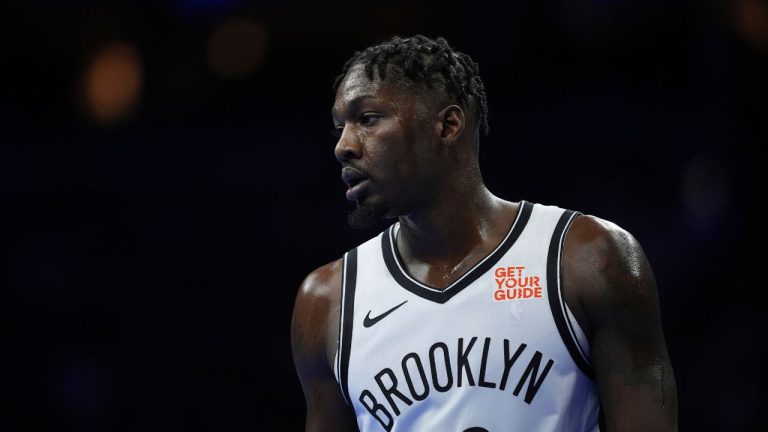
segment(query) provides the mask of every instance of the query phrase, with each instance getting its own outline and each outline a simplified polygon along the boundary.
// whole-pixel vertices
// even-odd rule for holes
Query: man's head
[[[335,99],[333,110],[334,124],[340,137],[334,153],[343,166],[343,179],[350,187],[346,197],[357,202],[357,209],[350,214],[349,222],[354,227],[369,226],[382,217],[394,217],[410,213],[437,197],[444,185],[459,178],[477,165],[477,148],[480,132],[488,133],[486,99],[483,84],[478,74],[478,66],[465,54],[454,51],[442,37],[434,40],[418,35],[410,38],[396,37],[382,44],[370,47],[357,53],[345,63],[343,70],[334,83]]]
[[[374,80],[374,70],[384,83],[421,87],[421,90],[436,90],[449,97],[474,115],[474,125],[477,131],[487,135],[489,131],[487,116],[488,110],[484,86],[479,74],[478,65],[466,54],[453,50],[444,38],[431,39],[421,34],[406,38],[396,36],[385,42],[357,52],[346,62],[341,73],[335,79],[333,90],[335,94],[340,84],[351,68],[356,65],[364,65],[367,79]]]

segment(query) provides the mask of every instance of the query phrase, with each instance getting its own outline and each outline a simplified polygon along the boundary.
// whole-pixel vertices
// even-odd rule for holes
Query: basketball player
[[[479,135],[488,131],[486,96],[477,65],[467,55],[454,51],[442,37],[435,40],[420,36],[394,39],[357,53],[346,63],[337,81],[332,115],[339,137],[335,149],[348,199],[356,203],[348,221],[355,227],[367,226],[384,217],[397,220],[377,236],[308,275],[298,290],[292,324],[292,350],[307,404],[306,431],[425,431],[444,432],[491,431],[676,431],[677,407],[675,382],[662,331],[656,285],[652,271],[640,245],[628,232],[605,220],[556,207],[526,201],[510,202],[495,196],[484,186],[478,164]]]

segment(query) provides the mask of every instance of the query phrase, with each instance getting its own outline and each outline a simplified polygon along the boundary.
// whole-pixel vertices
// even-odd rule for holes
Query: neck
[[[510,226],[511,221],[508,203],[496,197],[480,181],[467,184],[463,187],[454,187],[437,194],[430,206],[400,217],[400,228],[397,240],[397,247],[404,259],[409,262],[436,263],[459,263],[479,248],[493,247],[499,242]]]

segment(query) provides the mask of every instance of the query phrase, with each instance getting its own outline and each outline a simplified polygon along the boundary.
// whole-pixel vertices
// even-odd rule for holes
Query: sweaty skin
[[[460,107],[438,96],[427,95],[367,78],[359,66],[352,68],[339,87],[332,115],[341,135],[334,152],[342,167],[351,166],[366,174],[368,184],[356,205],[375,205],[385,209],[386,217],[398,217],[401,225],[396,242],[409,275],[437,289],[447,287],[497,247],[518,213],[519,204],[494,197],[483,184],[477,161],[477,136],[473,122]],[[565,236],[562,273],[565,301],[589,339],[601,407],[609,431],[677,431],[677,402],[675,382],[662,331],[657,290],[652,270],[638,242],[625,230],[599,218],[584,215],[576,218]],[[317,268],[304,279],[297,294],[292,321],[291,338],[294,361],[307,403],[306,431],[357,431],[354,412],[345,402],[333,373],[334,357],[338,344],[342,259]]]

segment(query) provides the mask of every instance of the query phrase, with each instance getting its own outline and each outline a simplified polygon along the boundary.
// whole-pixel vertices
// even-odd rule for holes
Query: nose
[[[345,126],[334,149],[335,158],[340,162],[344,162],[354,158],[360,158],[361,147],[358,139],[356,135],[350,131],[351,127]]]

